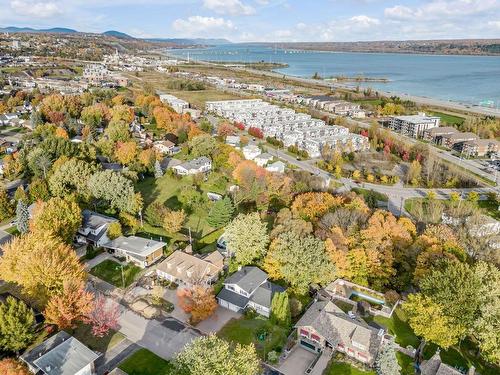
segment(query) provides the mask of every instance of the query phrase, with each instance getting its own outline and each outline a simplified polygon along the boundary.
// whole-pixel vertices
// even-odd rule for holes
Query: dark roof
[[[242,289],[248,293],[252,294],[256,288],[266,281],[268,277],[267,273],[266,273],[257,267],[251,266],[245,266],[235,273],[230,276],[225,280],[224,284],[235,284]]]
[[[248,298],[225,288],[223,288],[219,294],[218,293],[217,298],[221,299],[228,302],[241,308],[245,308],[249,300],[249,298]]]
[[[4,244],[8,243],[12,238],[13,236],[9,233],[3,230],[0,230],[0,256],[3,254],[2,249]]]
[[[82,227],[88,227],[86,228],[96,229],[104,225],[117,221],[117,219],[104,215],[95,212],[87,209],[82,212],[83,219],[82,217]]]
[[[336,99],[330,96],[324,95],[319,95],[317,96],[311,96],[310,98],[314,100],[325,101],[333,101]]]
[[[267,281],[265,283],[258,287],[254,294],[251,296],[250,300],[262,306],[269,308],[271,307],[272,299],[275,293],[280,293],[285,291],[285,288],[271,282]]]

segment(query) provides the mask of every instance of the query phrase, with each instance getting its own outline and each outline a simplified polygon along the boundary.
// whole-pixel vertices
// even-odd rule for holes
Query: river
[[[389,82],[369,82],[362,85],[385,91],[477,105],[488,102],[496,108],[500,107],[500,56],[468,56],[379,53],[349,53],[285,50],[257,44],[232,44],[200,49],[170,49],[167,53],[180,57],[195,60],[229,62],[272,62],[288,64],[288,67],[274,70],[277,72],[294,76],[311,78],[316,72],[323,77],[345,76],[349,77],[360,76],[376,78],[387,78]]]

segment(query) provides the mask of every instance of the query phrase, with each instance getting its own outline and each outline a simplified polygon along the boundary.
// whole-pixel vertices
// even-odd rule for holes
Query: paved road
[[[117,367],[118,365],[128,357],[141,348],[140,346],[134,343],[127,339],[124,340],[108,351],[102,356],[98,358],[95,363],[97,375],[102,375],[108,371],[110,371]]]

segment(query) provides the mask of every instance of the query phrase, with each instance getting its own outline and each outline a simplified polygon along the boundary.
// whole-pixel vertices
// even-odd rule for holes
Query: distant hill
[[[109,30],[102,33],[103,35],[110,36],[123,39],[135,39],[135,38],[125,33],[113,30]]]
[[[232,42],[226,39],[202,38],[195,38],[191,39],[187,38],[148,38],[144,40],[155,42],[167,42],[182,45],[218,45],[231,44]]]
[[[22,32],[29,33],[77,33],[78,31],[73,29],[57,27],[45,29],[38,29],[27,27],[18,27],[11,26],[4,28],[0,28],[0,32],[19,33],[24,33]]]

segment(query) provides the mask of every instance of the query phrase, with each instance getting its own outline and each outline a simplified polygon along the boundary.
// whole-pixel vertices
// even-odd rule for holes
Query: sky
[[[347,41],[470,38],[500,38],[500,0],[194,0],[0,0],[0,26],[67,27],[88,32],[102,32],[108,30],[118,30],[136,37],[226,38],[233,42],[264,41],[268,42],[293,41]]]

